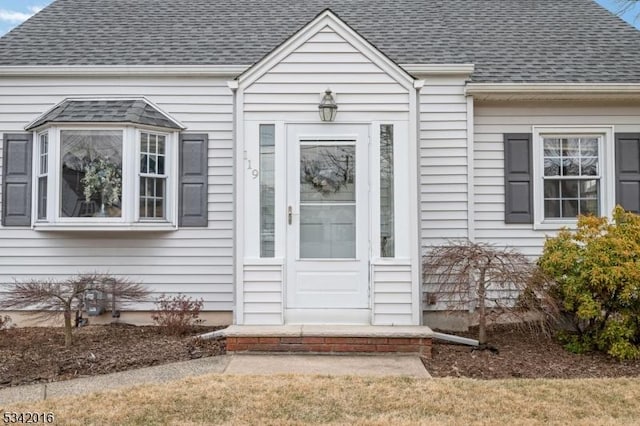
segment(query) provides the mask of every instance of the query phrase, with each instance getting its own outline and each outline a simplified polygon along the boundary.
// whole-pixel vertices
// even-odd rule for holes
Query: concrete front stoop
[[[233,325],[220,332],[226,337],[228,353],[246,352],[267,353],[281,352],[290,353],[357,353],[380,354],[402,354],[419,355],[430,358],[433,332],[428,326],[370,326],[348,325],[294,325],[272,326]]]

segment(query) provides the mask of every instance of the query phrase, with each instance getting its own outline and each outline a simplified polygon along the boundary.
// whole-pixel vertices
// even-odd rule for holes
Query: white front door
[[[287,240],[286,321],[290,323],[301,322],[332,323],[369,323],[369,186],[368,181],[369,137],[369,125],[317,124],[292,124],[287,126]]]

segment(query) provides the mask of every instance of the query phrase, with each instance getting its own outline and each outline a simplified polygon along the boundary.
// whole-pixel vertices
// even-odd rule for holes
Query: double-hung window
[[[140,169],[139,174],[140,178],[139,187],[139,218],[142,220],[164,220],[166,216],[167,202],[166,204],[167,192],[167,183],[168,179],[166,158],[167,154],[167,139],[166,135],[147,132],[140,132]]]
[[[612,128],[598,128],[585,126],[577,128],[534,128],[534,195],[535,225],[540,228],[553,227],[574,223],[579,215],[589,215],[600,216],[609,214],[613,207],[614,178],[613,147]]]
[[[48,182],[48,173],[49,151],[48,133],[42,133],[38,135],[38,141],[37,174],[37,220],[46,220],[47,216],[47,204]]]
[[[544,161],[544,219],[575,218],[579,215],[600,215],[600,188],[601,182],[600,167],[600,149],[603,139],[599,136],[573,136],[569,137],[557,136],[544,136],[542,140]]]

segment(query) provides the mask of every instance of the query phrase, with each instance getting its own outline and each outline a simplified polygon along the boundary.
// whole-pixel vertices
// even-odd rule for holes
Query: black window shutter
[[[616,203],[620,205],[626,210],[636,213],[640,213],[640,133],[616,133],[615,137],[616,189]]]
[[[2,194],[2,226],[31,226],[31,212],[32,134],[27,132],[20,134],[3,134],[3,171]]]
[[[208,193],[208,172],[207,168],[208,152],[208,135],[183,133],[179,139],[179,227],[206,227],[208,223],[207,199]]]
[[[505,223],[518,224],[528,224],[533,223],[533,188],[532,165],[532,134],[504,134],[505,188]]]

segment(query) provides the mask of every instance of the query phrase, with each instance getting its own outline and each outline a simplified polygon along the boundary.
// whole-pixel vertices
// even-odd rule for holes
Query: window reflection
[[[121,217],[122,179],[122,146],[123,136],[122,131],[98,130],[63,130],[61,134],[61,161],[62,165],[61,194],[61,217]]]
[[[554,138],[543,138],[544,168],[544,218],[574,218],[582,214],[599,215],[599,188],[600,184],[599,171],[599,137],[556,137]]]
[[[393,163],[394,159],[393,150],[393,125],[381,125],[380,130],[380,221],[381,227],[380,231],[381,247],[381,257],[394,257],[395,253],[394,224],[394,170]]]
[[[260,184],[260,257],[275,257],[275,125],[271,124],[263,124],[259,126],[260,164],[259,174]]]

